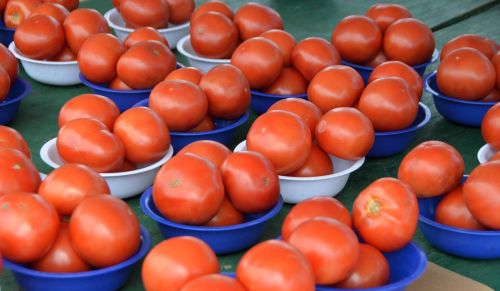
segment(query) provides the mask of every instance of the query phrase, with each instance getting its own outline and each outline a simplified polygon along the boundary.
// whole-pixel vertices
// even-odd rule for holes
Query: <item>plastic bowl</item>
[[[5,27],[5,25],[3,19],[0,19],[0,44],[1,42],[4,46],[8,47],[9,45],[13,40],[15,29]]]
[[[41,83],[58,86],[68,86],[82,83],[79,78],[80,70],[77,61],[70,61],[58,62],[32,59],[24,56],[18,51],[13,41],[11,42],[8,48],[13,53],[16,58],[20,60],[27,74],[33,79]]]
[[[329,155],[331,160],[334,165],[334,174],[314,177],[303,177],[279,176],[280,187],[280,191],[284,201],[287,203],[298,203],[306,199],[316,196],[335,196],[344,188],[348,180],[350,174],[358,169],[363,165],[365,158],[354,161],[340,159],[332,155]],[[243,141],[234,148],[234,152],[246,150],[246,141]]]
[[[247,248],[258,242],[267,222],[279,212],[283,205],[283,201],[281,197],[274,207],[264,213],[256,214],[245,214],[245,222],[236,225],[216,227],[186,225],[173,222],[165,218],[158,210],[154,204],[152,196],[152,186],[142,194],[140,201],[141,208],[143,212],[157,223],[161,233],[165,239],[185,235],[197,237],[207,243],[213,249],[216,254],[224,254],[236,252]]]
[[[11,262],[4,258],[3,263],[5,267],[11,270],[17,282],[23,290],[30,291],[60,290],[71,291],[102,290],[117,290],[126,283],[132,272],[135,264],[144,257],[151,247],[151,236],[145,227],[141,225],[141,236],[142,242],[138,251],[130,258],[118,264],[108,267],[84,272],[68,273],[57,273],[43,272],[28,268],[23,265]]]
[[[368,83],[368,80],[371,74],[374,69],[374,67],[364,66],[356,64],[343,60],[340,62],[344,65],[354,68],[361,76],[366,84]],[[428,66],[437,61],[439,57],[439,52],[436,48],[433,53],[430,61],[417,65],[412,66],[413,69],[422,77],[423,77],[426,70]]]
[[[131,197],[141,193],[153,184],[154,179],[161,166],[173,156],[173,148],[171,146],[165,156],[157,162],[149,164],[139,165],[138,169],[130,171],[113,173],[99,173],[106,179],[112,195],[122,199]],[[48,165],[53,168],[57,168],[64,164],[64,162],[58,153],[56,143],[57,138],[53,138],[44,144],[40,150],[41,159]]]
[[[222,64],[230,64],[232,60],[228,59],[215,59],[202,57],[196,54],[196,53],[192,47],[190,40],[190,35],[186,35],[185,37],[181,38],[177,44],[177,49],[179,53],[185,56],[190,66],[196,67],[197,68],[204,72],[208,72],[212,68],[217,65]]]
[[[425,85],[425,90],[431,94],[432,94],[434,103],[438,112],[445,118],[458,124],[474,127],[480,127],[484,116],[491,107],[497,103],[494,102],[468,101],[446,96],[440,93],[436,81],[436,70],[430,74],[426,76],[424,81]]]
[[[174,148],[175,152],[179,151],[185,146],[197,140],[212,140],[217,141],[228,146],[235,138],[237,133],[237,129],[246,122],[249,117],[249,113],[247,111],[244,115],[237,119],[232,120],[214,119],[215,129],[210,131],[200,132],[178,132],[170,131],[171,143]],[[145,99],[134,105],[134,107],[142,106],[149,107],[149,99]]]
[[[387,157],[402,152],[410,145],[413,140],[417,130],[418,130],[427,124],[431,118],[431,111],[426,105],[420,102],[418,112],[415,120],[410,127],[401,130],[384,132],[375,132],[375,138],[373,146],[366,156],[370,157]]]
[[[302,94],[292,95],[283,95],[269,94],[253,90],[251,90],[251,102],[250,106],[256,114],[260,114],[264,113],[275,103],[281,100],[288,98],[296,98],[307,99],[307,93]]]
[[[4,125],[10,123],[16,116],[18,112],[21,101],[31,92],[32,88],[30,84],[25,80],[18,77],[14,83],[12,84],[8,94],[5,100],[0,101],[0,124]]]
[[[478,162],[479,160],[480,164],[483,164],[489,161],[497,151],[492,147],[488,144],[484,144],[479,150],[477,154]]]
[[[188,20],[187,22],[179,25],[174,25],[169,23],[168,28],[158,29],[158,30],[167,40],[171,49],[176,48],[177,42],[183,37],[189,34],[190,24]],[[114,8],[105,13],[104,16],[107,21],[109,25],[114,31],[118,39],[123,40],[135,29],[125,27],[125,23],[119,12]]]

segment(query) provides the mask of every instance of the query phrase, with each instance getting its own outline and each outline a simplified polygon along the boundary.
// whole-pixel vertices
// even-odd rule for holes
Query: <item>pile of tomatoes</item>
[[[19,71],[19,67],[18,62],[13,54],[2,44],[0,44],[0,103],[6,99],[12,85],[16,80],[18,76]]]
[[[79,4],[79,0],[2,0],[0,3],[0,13],[2,13],[5,27],[15,29],[26,19],[31,15],[40,14],[47,14],[61,20],[59,17],[61,17],[78,8]],[[44,3],[50,3],[49,5]]]

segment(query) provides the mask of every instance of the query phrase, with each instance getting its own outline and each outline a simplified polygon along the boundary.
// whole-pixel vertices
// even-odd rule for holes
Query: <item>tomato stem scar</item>
[[[182,180],[180,179],[174,179],[170,184],[170,185],[172,188],[176,188],[182,185]]]
[[[377,216],[380,212],[381,204],[379,200],[375,199],[371,199],[366,205],[366,209],[368,213],[368,214]]]

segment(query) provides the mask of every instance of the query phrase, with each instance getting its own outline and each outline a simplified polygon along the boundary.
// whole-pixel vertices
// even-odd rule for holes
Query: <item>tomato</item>
[[[158,29],[168,27],[168,23],[170,18],[171,13],[167,1],[161,0],[122,0],[120,6],[120,13],[126,24],[133,28],[136,28],[148,26]]]
[[[281,72],[283,67],[283,59],[279,47],[273,42],[262,37],[255,37],[246,41],[245,41],[236,48],[231,58],[231,63],[240,69],[248,80],[251,89],[264,89],[268,87],[277,79]]]
[[[6,4],[5,9],[3,13],[3,17],[5,25],[5,27],[14,29],[18,27],[24,20],[28,18],[31,13],[36,7],[42,3],[40,0],[9,0]]]
[[[208,107],[208,103],[207,98],[201,89],[197,86],[185,81],[163,81],[154,87],[150,94],[149,101],[149,107],[158,113],[164,120],[171,131],[186,131],[194,127],[200,123],[207,113]]]
[[[264,93],[278,95],[295,95],[302,94],[306,93],[308,85],[307,82],[301,74],[295,69],[291,67],[284,67],[280,74],[277,78],[269,87],[264,90]]]
[[[381,64],[375,67],[370,76],[367,83],[370,83],[377,79],[388,77],[399,77],[403,79],[407,82],[411,89],[415,94],[417,102],[420,101],[421,95],[422,97],[423,85],[422,79],[420,76],[413,68],[409,66],[404,63],[397,61],[389,61]]]
[[[493,161],[500,160],[500,151],[499,151],[493,155],[489,160],[489,161]]]
[[[204,74],[201,70],[195,67],[185,67],[174,70],[166,76],[165,80],[182,80],[190,82],[196,85],[199,85],[200,81]]]
[[[104,123],[109,130],[112,130],[114,124],[120,113],[119,109],[113,101],[105,96],[94,94],[81,94],[70,99],[60,109],[58,117],[58,125],[60,129],[69,121],[80,118],[94,118]]]
[[[69,15],[69,11],[63,6],[59,4],[46,2],[39,5],[31,12],[30,17],[35,16],[33,15],[43,14],[54,17],[58,22],[62,24],[65,18]]]
[[[243,5],[237,10],[234,16],[234,21],[239,30],[241,40],[246,40],[260,35],[264,32],[273,29],[283,29],[283,22],[278,12],[267,6],[255,2],[251,2]]]
[[[483,138],[488,144],[498,151],[500,148],[500,103],[497,103],[488,110],[483,118],[481,126],[481,130]]]
[[[130,162],[125,159],[120,167],[111,172],[125,172],[135,170],[137,169],[137,165],[134,164]]]
[[[276,110],[267,112],[257,118],[251,126],[247,134],[246,145],[248,150],[259,152],[268,158],[274,166],[278,175],[286,175],[298,169],[304,164],[308,157],[312,142],[311,132],[305,122],[295,114],[289,112]]]
[[[194,10],[195,4],[195,0],[166,0],[169,8],[170,14],[169,22],[173,24],[181,24],[187,22],[190,18],[190,17]]]
[[[434,51],[435,45],[435,41],[432,32],[428,26],[419,20],[412,18],[403,18],[393,23],[386,29],[383,40],[383,48],[385,56],[390,60],[395,60],[403,62],[409,65],[415,65],[424,63],[430,60]]]
[[[207,114],[200,123],[196,126],[190,129],[189,132],[203,132],[210,131],[215,129],[215,125],[211,117]]]
[[[190,291],[207,290],[230,291],[247,291],[236,279],[220,274],[209,274],[191,280],[180,289],[180,291]]]
[[[217,12],[208,12],[199,16],[195,19],[191,21],[190,30],[190,41],[194,51],[199,55],[208,58],[226,59],[230,58],[238,43],[239,32],[237,26],[228,18],[222,14]]]
[[[402,5],[390,3],[378,3],[369,7],[369,9],[365,13],[365,15],[372,19],[376,22],[380,29],[383,34],[388,26],[394,22],[400,19],[407,18],[411,18],[413,17],[411,13],[407,8]]]
[[[176,68],[176,58],[170,49],[162,43],[156,41],[147,40],[138,43],[126,51],[119,59],[117,65],[117,71],[118,77],[130,87],[134,89],[145,89],[152,88],[161,81],[165,79],[166,76]]]
[[[232,65],[226,64],[222,64],[214,67],[201,78],[199,85],[207,97],[208,103],[208,113],[214,117],[224,119],[233,119],[238,118],[245,114],[249,106],[251,97],[249,83],[240,69]]]
[[[64,221],[60,226],[59,232],[49,251],[40,259],[32,263],[30,267],[38,271],[57,273],[66,273],[90,271],[91,267],[80,257],[78,255],[73,248],[70,240],[68,224]]]
[[[435,220],[440,223],[443,224],[463,229],[474,230],[485,230],[484,226],[483,226],[473,217],[471,213],[467,207],[464,198],[463,191],[463,187],[464,186],[460,185],[444,195],[443,199],[439,203],[436,209]]]
[[[294,48],[296,44],[296,39],[289,33],[283,30],[277,29],[274,29],[263,32],[260,36],[270,40],[274,42],[279,48],[282,54],[284,62],[284,66],[291,66],[291,55]]]
[[[315,135],[319,146],[328,153],[340,158],[350,160],[358,160],[365,156],[371,148],[374,142],[374,130],[371,121],[361,112],[355,108],[343,107],[339,107],[331,110],[324,114],[316,126]]]
[[[112,0],[112,5],[113,3],[114,9],[115,7],[118,12],[120,9],[121,1],[123,0]]]
[[[445,95],[465,100],[478,100],[485,97],[492,91],[495,86],[496,80],[496,76],[495,69],[490,60],[477,50],[472,48],[462,48],[451,51],[448,56],[441,61],[437,69],[437,84],[440,91]]]
[[[206,223],[216,214],[224,198],[224,187],[221,175],[218,169],[209,161],[201,157],[188,153],[175,156],[164,164],[156,176],[153,185],[153,199],[157,208],[166,218],[178,223],[197,225]],[[190,209],[189,213],[184,209]]]
[[[498,51],[495,55],[491,60],[491,61],[495,68],[496,74],[496,89],[499,90],[500,90],[500,51]]]
[[[194,237],[186,236],[180,236],[165,240],[156,245],[146,256],[142,265],[142,279],[144,286],[147,291],[176,291],[181,289],[185,284],[191,280],[204,275],[218,273],[219,267],[217,257],[211,248],[201,240]]]
[[[326,68],[316,74],[309,85],[307,93],[308,93],[308,99],[318,106],[321,110],[324,113],[334,108],[341,107],[348,107],[354,105],[363,91],[364,87],[364,81],[357,71],[350,67],[342,65],[334,65]]]
[[[201,157],[206,159],[213,163],[216,168],[220,168],[225,160],[232,152],[223,144],[219,142],[210,140],[197,140],[187,145],[183,148],[176,154],[190,153]]]
[[[56,55],[48,60],[50,61],[59,62],[64,62],[75,61],[77,60],[77,56],[66,44],[61,51]]]
[[[295,114],[301,118],[309,128],[312,135],[314,133],[315,127],[322,115],[321,110],[313,103],[307,100],[299,98],[287,98],[278,101],[269,107],[268,111],[279,110],[290,112]]]
[[[393,131],[403,129],[409,127],[414,121],[418,112],[418,103],[417,98],[408,84],[404,79],[397,77],[385,77],[373,81],[367,85],[360,98],[358,108],[363,113],[370,119],[376,131]]]
[[[46,2],[57,3],[63,6],[69,10],[70,11],[72,11],[78,8],[80,0],[43,0],[43,2]]]
[[[78,52],[78,63],[81,74],[89,81],[95,83],[106,83],[112,81],[116,76],[116,65],[120,57],[125,53],[126,49],[120,40],[113,35],[108,33],[100,33],[89,36],[87,39],[81,46]]]
[[[464,160],[458,151],[452,146],[440,141],[427,141],[418,145],[409,152],[406,155],[401,162],[398,171],[398,178],[404,182],[408,183],[416,193],[418,197],[433,197],[451,191],[459,184],[464,172]]]
[[[80,118],[68,122],[59,130],[56,143],[58,152],[62,159],[67,163],[80,163],[89,167],[98,172],[109,172],[120,167],[123,162],[125,155],[125,149],[123,144],[119,138],[108,130],[104,123],[92,118]]]
[[[310,291],[315,290],[314,274],[310,264],[302,253],[291,245],[283,241],[275,240],[267,240],[256,245],[251,248],[243,255],[238,263],[236,270],[236,279],[249,291],[263,290],[288,291]]]
[[[90,35],[100,33],[109,33],[111,32],[108,24],[105,18],[95,9],[81,8],[74,10],[68,15],[63,23],[63,26],[67,43],[71,50],[77,55],[79,49],[84,42]]]
[[[440,58],[441,62],[449,53],[458,48],[462,48],[467,47],[476,49],[483,53],[488,59],[492,59],[497,52],[496,44],[494,40],[480,35],[474,34],[462,34],[448,41],[443,47],[441,51]]]
[[[319,176],[328,175],[333,173],[333,166],[332,161],[326,152],[321,149],[320,147],[313,143],[310,152],[306,161],[302,167],[295,171],[289,174],[289,176],[300,177],[314,177]]]
[[[211,220],[204,224],[204,226],[214,227],[223,226],[228,226],[233,225],[240,224],[244,222],[244,217],[242,213],[234,207],[229,199],[228,199],[226,195],[217,213]]]
[[[367,244],[360,244],[360,248],[359,259],[356,267],[349,277],[343,281],[334,286],[338,288],[349,289],[359,289],[376,287],[386,285],[389,281],[389,275],[390,271],[388,261],[379,250]]]
[[[367,62],[376,56],[382,45],[382,33],[376,22],[367,16],[351,15],[344,18],[337,24],[332,33],[331,41],[337,49],[342,58],[350,62],[361,64]]]
[[[321,38],[315,37],[309,37],[299,42],[294,48],[292,52],[291,58],[293,66],[301,73],[309,83],[318,72],[329,66],[340,64],[341,58],[336,48],[332,44]]]
[[[57,212],[54,207],[40,196],[34,193],[24,192],[11,192],[0,197],[0,229],[0,251],[5,258],[17,263],[28,263],[42,258],[48,251],[56,238],[59,227],[59,218]]]
[[[0,160],[2,161],[0,164],[0,197],[5,194],[12,192],[36,192],[41,182],[40,176],[35,166],[25,154],[13,148],[0,149]]]
[[[8,126],[0,125],[0,150],[2,149],[9,148],[16,149],[23,153],[28,159],[31,159],[31,154],[30,149],[27,143],[21,134],[16,130]]]
[[[75,209],[71,217],[69,224],[70,239],[74,249],[81,258],[94,267],[101,268],[111,266],[126,260],[134,254],[138,249],[141,243],[139,221],[128,204],[122,200],[114,196],[108,195],[91,195],[82,201]]]
[[[9,74],[11,83],[14,83],[17,78],[19,71],[19,67],[18,62],[15,56],[2,44],[0,44],[0,66],[2,66],[8,73]]]
[[[170,47],[168,42],[166,38],[157,30],[151,27],[142,27],[136,29],[129,34],[127,36],[123,42],[123,43],[127,49],[131,47],[137,43],[141,41],[148,40],[155,40],[161,42],[167,46],[168,47]]]
[[[41,14],[30,17],[17,27],[14,34],[14,41],[17,49],[24,55],[29,58],[42,60],[53,57],[61,51],[65,44],[65,37],[63,29],[60,23],[55,18]]]
[[[499,102],[500,100],[500,90],[494,88],[487,96],[482,99],[479,100],[482,102]]]
[[[4,68],[0,66],[0,102],[4,101],[7,97],[10,90],[11,80],[10,82],[10,77],[8,73]]]
[[[132,88],[131,88],[120,79],[117,77],[115,77],[108,85],[109,88],[113,90],[132,90]]]
[[[380,50],[375,57],[371,60],[365,63],[364,65],[370,67],[375,67],[383,63],[388,61],[386,56],[384,55],[383,50]]]
[[[191,14],[190,21],[192,21],[198,17],[199,16],[209,11],[218,12],[224,15],[230,19],[232,20],[234,15],[233,11],[232,10],[229,5],[224,2],[220,0],[211,0],[203,3],[195,9],[195,11]]]

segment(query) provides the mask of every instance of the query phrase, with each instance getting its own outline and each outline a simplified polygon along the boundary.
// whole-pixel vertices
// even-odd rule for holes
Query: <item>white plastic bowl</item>
[[[107,182],[111,190],[111,194],[122,199],[131,197],[140,194],[153,184],[154,179],[161,166],[173,156],[173,147],[171,146],[163,158],[153,164],[138,165],[138,169],[130,171],[113,173],[101,173]],[[41,159],[48,165],[53,168],[57,168],[64,164],[64,162],[58,153],[56,143],[57,138],[53,138],[44,144],[40,150]]]
[[[221,64],[230,64],[232,60],[228,59],[218,59],[208,58],[202,57],[196,54],[196,53],[192,47],[190,40],[190,35],[188,35],[179,40],[177,44],[177,51],[186,57],[189,65],[197,68],[204,72],[207,72],[215,66]]]
[[[334,174],[314,177],[303,177],[279,176],[281,194],[285,203],[298,203],[306,199],[316,196],[336,196],[345,186],[348,180],[350,174],[358,169],[363,165],[365,158],[354,161],[340,159],[332,155],[329,155],[334,165]],[[242,141],[234,150],[236,152],[246,150],[246,141]]]
[[[125,22],[118,11],[114,8],[105,13],[104,16],[107,21],[109,25],[114,31],[117,37],[118,38],[123,41],[134,29],[125,27]],[[168,28],[158,29],[158,30],[167,40],[169,44],[171,49],[176,48],[177,42],[183,37],[189,34],[189,30],[190,24],[188,20],[186,23],[178,25],[169,24]]]
[[[479,150],[477,154],[478,162],[479,160],[480,164],[483,164],[489,161],[493,156],[496,152],[495,149],[488,144],[484,144]]]
[[[18,51],[13,41],[11,42],[8,48],[13,53],[16,58],[20,60],[27,74],[33,79],[41,83],[58,86],[68,86],[82,83],[79,78],[80,70],[77,61],[70,61],[58,62],[32,59],[24,56]]]

